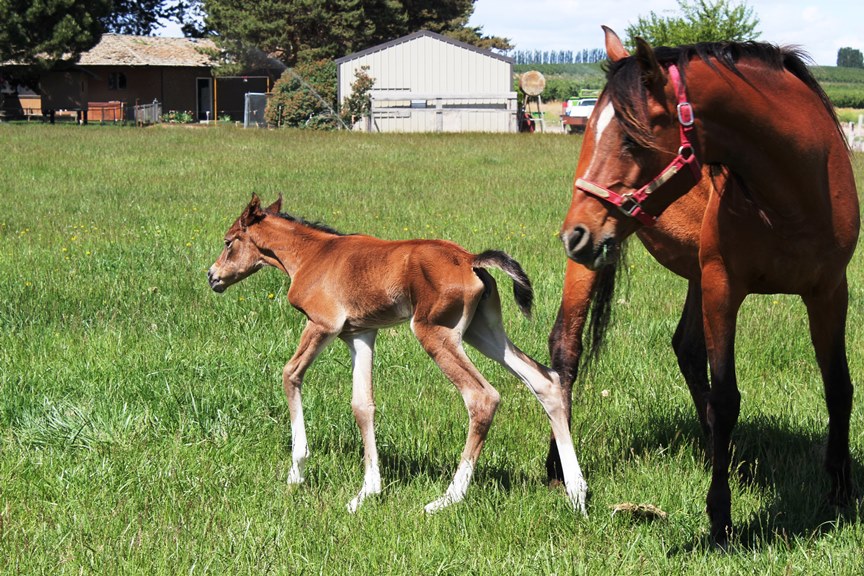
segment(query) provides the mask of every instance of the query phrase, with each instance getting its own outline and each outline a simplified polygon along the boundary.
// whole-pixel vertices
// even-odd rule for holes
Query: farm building
[[[99,43],[90,50],[81,54],[77,62],[61,62],[50,71],[40,74],[41,112],[48,114],[57,111],[76,112],[81,120],[100,121],[130,118],[129,109],[138,104],[160,103],[164,112],[175,111],[188,113],[198,120],[205,120],[227,115],[237,120],[242,119],[245,92],[266,92],[271,84],[271,77],[278,77],[282,68],[258,71],[247,76],[225,78],[214,76],[216,46],[208,40],[104,34]]]
[[[371,92],[372,108],[366,130],[385,132],[516,132],[517,95],[512,86],[513,59],[424,30],[394,40],[338,59],[338,97],[340,103],[351,94],[356,72],[366,65],[368,75],[375,79]]]

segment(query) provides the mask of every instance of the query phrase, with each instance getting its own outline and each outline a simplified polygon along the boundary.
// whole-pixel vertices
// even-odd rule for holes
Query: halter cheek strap
[[[661,173],[650,182],[638,190],[621,194],[599,184],[580,178],[576,180],[574,187],[583,192],[605,200],[614,205],[626,215],[635,218],[645,225],[650,226],[655,224],[659,214],[655,215],[646,212],[642,204],[657,190],[669,182],[681,182],[682,189],[689,190],[701,179],[701,164],[696,157],[690,138],[694,128],[695,117],[692,107],[687,98],[686,90],[681,81],[679,69],[674,63],[668,66],[669,75],[676,93],[678,118],[681,144],[676,157]]]

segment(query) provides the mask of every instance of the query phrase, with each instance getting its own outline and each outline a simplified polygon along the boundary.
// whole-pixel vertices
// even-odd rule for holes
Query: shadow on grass
[[[828,500],[830,481],[824,466],[824,446],[828,431],[803,431],[790,429],[787,424],[763,417],[740,421],[733,432],[732,443],[733,454],[730,469],[730,486],[737,482],[744,488],[750,487],[771,495],[762,498],[763,506],[747,519],[733,518],[736,532],[732,549],[758,549],[777,544],[787,546],[795,538],[813,538],[834,531],[844,523],[859,521],[861,512],[860,487],[864,467],[853,458],[852,476],[858,491],[859,500],[844,508],[833,507]],[[695,419],[678,412],[674,417],[649,419],[645,426],[637,427],[652,433],[632,438],[631,445],[637,454],[656,450],[658,446],[676,447],[683,444],[691,447],[697,460],[701,458],[706,468],[710,470],[711,462],[705,447],[707,443]],[[699,543],[671,549],[670,555],[690,551],[698,547],[711,548],[707,537]]]

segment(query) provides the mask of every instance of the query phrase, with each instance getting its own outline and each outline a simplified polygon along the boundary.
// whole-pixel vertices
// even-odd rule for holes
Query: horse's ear
[[[636,47],[636,58],[642,71],[642,75],[643,83],[647,86],[652,86],[657,82],[664,83],[664,77],[661,67],[656,57],[654,50],[649,43],[640,37],[635,37]]]
[[[627,51],[618,35],[610,28],[604,25],[602,25],[605,35],[605,43],[607,55],[612,62],[616,62],[631,55]]]
[[[252,198],[244,211],[241,215],[239,220],[242,227],[247,228],[264,218],[265,214],[261,208],[260,199],[254,192]]]
[[[283,199],[281,192],[276,200],[269,206],[264,211],[273,214],[277,214],[281,212],[282,203]]]

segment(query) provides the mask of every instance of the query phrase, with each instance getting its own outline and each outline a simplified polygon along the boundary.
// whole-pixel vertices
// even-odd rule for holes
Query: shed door
[[[212,108],[213,97],[212,96],[212,78],[197,78],[197,117],[199,121],[204,121],[213,119]]]

